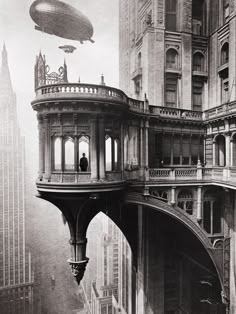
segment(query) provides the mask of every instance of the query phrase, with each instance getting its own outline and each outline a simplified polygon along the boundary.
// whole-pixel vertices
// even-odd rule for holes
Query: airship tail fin
[[[88,40],[92,43],[95,43],[95,41],[91,39]]]

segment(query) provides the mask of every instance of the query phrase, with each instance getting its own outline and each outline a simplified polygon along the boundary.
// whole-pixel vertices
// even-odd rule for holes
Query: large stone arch
[[[131,192],[126,194],[124,200],[124,204],[141,205],[148,207],[167,215],[171,217],[177,221],[182,224],[194,234],[196,238],[200,241],[202,245],[208,254],[214,265],[221,285],[222,291],[222,295],[227,297],[228,294],[226,290],[223,275],[223,249],[222,240],[219,240],[214,243],[212,243],[205,232],[184,213],[181,209],[176,206],[172,206],[166,203],[161,201],[155,197],[151,196],[152,195],[145,196],[140,193]]]

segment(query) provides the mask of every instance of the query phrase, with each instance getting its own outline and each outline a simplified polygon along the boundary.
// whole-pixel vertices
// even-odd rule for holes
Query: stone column
[[[225,145],[226,143],[225,147],[225,151],[226,157],[225,155],[226,160],[225,158],[226,163],[226,167],[229,167],[231,164],[231,160],[230,145],[230,135],[228,132],[226,135]]]
[[[105,178],[105,134],[104,123],[104,119],[99,119],[99,178],[100,180],[104,180]]]
[[[212,163],[214,168],[215,165],[216,167],[216,142],[213,138],[212,146],[213,144],[213,148],[211,149],[213,149],[212,154],[213,152],[213,163]]]
[[[45,136],[45,179],[48,181],[50,181],[51,175],[51,142],[50,125],[50,121],[48,117],[46,115],[44,118]]]
[[[176,201],[175,200],[175,192],[176,188],[177,187],[173,186],[171,188],[171,203],[170,201],[171,205],[175,205]]]
[[[202,218],[202,186],[198,186],[197,191],[197,221],[200,222],[201,222]]]
[[[140,125],[140,133],[139,138],[140,136],[139,149],[139,164],[141,168],[143,168],[144,162],[143,163],[144,148],[143,133],[143,120],[141,120]]]
[[[97,145],[97,123],[96,119],[93,119],[90,121],[91,125],[91,179],[93,180],[97,180],[98,178],[98,170]]]
[[[121,124],[120,131],[120,143],[119,152],[120,150],[119,166],[118,166],[120,170],[122,173],[122,178],[123,180],[124,170],[124,126],[125,125]]]
[[[38,117],[38,121],[39,139],[39,164],[38,179],[41,180],[42,180],[43,176],[44,166],[44,131],[43,120],[39,115]]]
[[[145,160],[144,165],[147,169],[149,165],[149,148],[148,144],[149,140],[148,142],[149,128],[149,121],[147,121],[149,120],[145,121],[144,133],[145,141],[145,147],[144,145],[145,152],[144,150],[145,156]]]

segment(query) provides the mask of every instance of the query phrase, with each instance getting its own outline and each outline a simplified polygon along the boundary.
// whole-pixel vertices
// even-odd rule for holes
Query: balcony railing
[[[94,180],[91,179],[91,173],[89,172],[67,172],[69,173],[63,172],[58,172],[56,173],[52,173],[51,175],[50,182],[54,183],[58,183],[67,184],[65,183],[72,184],[70,183],[77,184],[90,183]],[[106,172],[106,174],[105,181],[109,182],[113,182],[122,181],[122,172],[120,171],[113,171],[111,172]]]
[[[204,117],[205,119],[209,119],[217,117],[228,114],[235,113],[236,111],[236,102],[234,101],[235,102],[226,103],[208,110],[204,112]]]
[[[167,182],[180,181],[214,181],[232,184],[236,186],[236,169],[234,168],[213,167],[213,168],[196,167],[194,168],[165,168],[149,169],[146,175],[146,180],[149,181]]]
[[[76,83],[58,83],[60,84],[55,84],[44,86],[38,87],[36,90],[36,100],[43,99],[43,100],[51,98],[91,98],[108,100],[112,100],[125,103],[127,104],[128,98],[121,90],[107,86],[90,84]]]
[[[158,115],[161,117],[171,118],[180,119],[185,119],[201,121],[202,119],[202,112],[181,109],[175,108],[163,107],[149,106],[149,109],[150,113],[157,115]]]

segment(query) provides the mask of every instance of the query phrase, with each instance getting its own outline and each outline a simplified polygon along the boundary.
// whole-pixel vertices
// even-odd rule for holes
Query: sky
[[[18,114],[21,129],[26,138],[27,151],[28,162],[34,164],[37,150],[37,125],[36,114],[32,109],[30,103],[34,98],[34,68],[36,56],[40,50],[46,57],[47,64],[50,66],[51,71],[57,71],[64,61],[65,56],[68,68],[68,77],[70,82],[77,82],[80,76],[81,82],[88,83],[99,83],[101,74],[104,74],[106,84],[111,86],[118,87],[118,0],[65,0],[63,1],[75,7],[90,19],[94,27],[93,44],[87,41],[83,45],[78,42],[67,40],[40,32],[34,29],[34,22],[30,19],[29,10],[33,0],[0,0],[0,51],[5,42],[8,53],[8,60],[13,87],[16,94]],[[57,47],[66,44],[71,44],[77,48],[73,54],[67,55]]]

